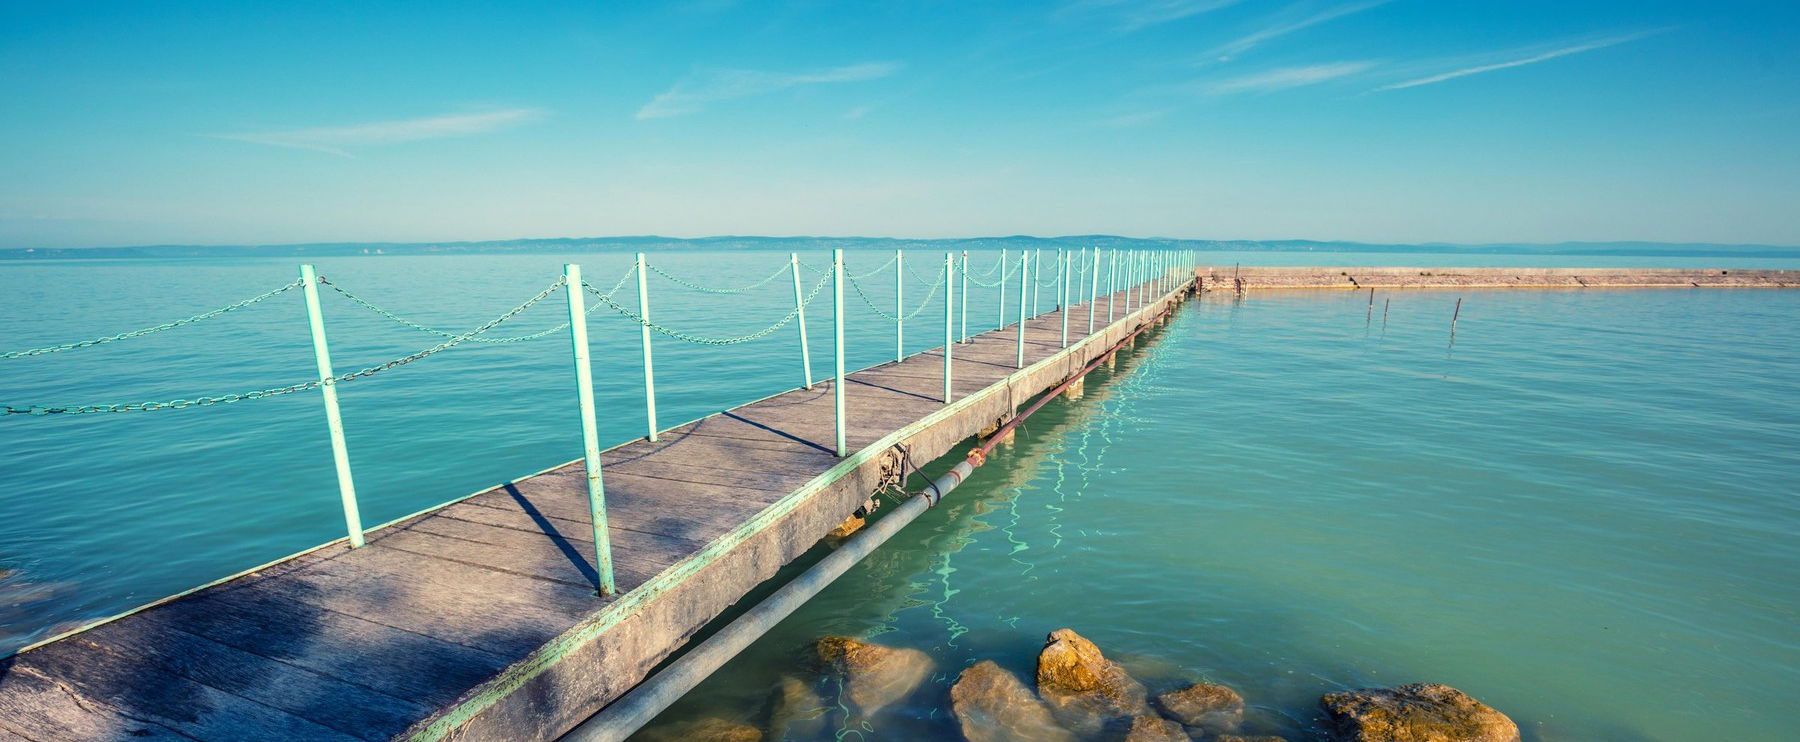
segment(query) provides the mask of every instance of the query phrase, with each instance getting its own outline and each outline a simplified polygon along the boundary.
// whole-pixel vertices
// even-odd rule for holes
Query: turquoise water
[[[1433,680],[1459,686],[1514,716],[1536,740],[1778,739],[1787,736],[1800,683],[1800,551],[1793,483],[1800,472],[1800,294],[1783,291],[1467,291],[1454,349],[1446,336],[1454,292],[1395,293],[1384,333],[1380,305],[1365,326],[1366,295],[1328,292],[1273,293],[1198,302],[1078,403],[1054,403],[1030,423],[1021,442],[671,714],[754,717],[770,682],[797,667],[806,640],[842,632],[932,651],[942,679],[875,731],[884,740],[956,734],[934,711],[946,677],[984,657],[1025,673],[1047,630],[1072,625],[1153,683],[1205,676],[1240,688],[1262,729],[1304,732],[1318,693],[1337,687]],[[0,651],[342,535],[327,439],[316,392],[204,409],[0,420]],[[464,347],[342,386],[346,426],[366,523],[379,523],[579,455],[566,340]],[[0,363],[0,403],[154,401],[276,386],[309,378],[312,358],[298,294],[292,293],[204,323],[105,346]],[[252,295],[292,280],[293,260],[40,262],[0,266],[0,351],[138,328]],[[363,257],[320,261],[324,276],[425,324],[463,330],[509,308],[579,259],[592,282],[608,288],[626,269],[626,256]],[[724,350],[657,339],[659,410],[664,427],[799,384],[792,326],[753,343]],[[624,442],[644,427],[636,328],[600,308],[592,328],[604,442]],[[658,320],[714,336],[752,332],[787,310],[793,298],[785,277],[741,297],[700,295],[653,278]],[[438,342],[325,295],[339,371],[386,361]],[[785,253],[668,254],[668,270],[715,284],[750,282],[778,268]],[[1260,254],[1207,256],[1209,264],[1447,264],[1431,255]],[[852,367],[892,357],[892,328],[848,296]],[[1484,265],[1708,265],[1707,261],[1478,257]],[[500,335],[547,329],[564,319],[559,297],[503,326]],[[829,305],[808,311],[816,375],[829,370]],[[942,337],[939,308],[907,324],[908,348],[925,349]],[[973,289],[970,330],[993,325],[994,293]],[[875,301],[892,301],[892,272],[870,282]],[[852,253],[852,271],[875,269],[887,254]]]
[[[1056,402],[1030,421],[1020,442],[670,712],[663,720],[718,716],[758,723],[768,689],[783,674],[804,675],[808,642],[825,633],[927,650],[938,662],[935,678],[907,704],[851,738],[960,740],[943,699],[960,668],[990,658],[1027,678],[1046,632],[1076,627],[1154,688],[1205,679],[1235,686],[1251,703],[1250,730],[1314,739],[1316,698],[1330,690],[1431,680],[1457,686],[1513,716],[1529,740],[1787,740],[1800,687],[1800,507],[1793,488],[1800,460],[1800,293],[1751,291],[1503,292],[1466,293],[1454,350],[1447,344],[1453,292],[1395,293],[1385,334],[1378,307],[1365,327],[1366,295],[1335,292],[1272,293],[1191,303],[1162,335],[1073,403]]]

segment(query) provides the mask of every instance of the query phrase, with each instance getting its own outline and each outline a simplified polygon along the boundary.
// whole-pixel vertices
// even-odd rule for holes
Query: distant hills
[[[116,247],[0,249],[0,260],[273,257],[335,257],[369,255],[519,254],[693,250],[774,250],[808,252],[839,248],[851,249],[898,248],[958,251],[968,249],[1090,247],[1251,252],[1404,253],[1696,257],[1749,257],[1800,258],[1800,247],[1774,245],[1640,242],[1597,242],[1461,244],[1444,243],[1396,244],[1300,240],[1218,240],[1124,237],[1109,235],[1081,235],[1048,237],[1014,236],[922,240],[868,237],[793,237],[727,236],[691,238],[652,236],[528,239],[457,242],[380,243],[354,242],[269,245],[153,245]]]

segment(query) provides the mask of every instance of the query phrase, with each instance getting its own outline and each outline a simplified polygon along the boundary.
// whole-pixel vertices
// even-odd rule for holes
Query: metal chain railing
[[[921,313],[930,303],[937,290],[945,284],[945,270],[940,268],[928,292],[915,309],[903,316],[899,316],[887,312],[882,309],[869,297],[855,277],[846,275],[850,284],[860,298],[878,315],[891,321],[902,321],[909,320]]]
[[[653,272],[681,286],[704,293],[713,294],[734,294],[743,293],[760,287],[787,273],[790,269],[784,265],[768,276],[753,283],[738,287],[724,288],[708,287],[672,274],[655,265],[646,263],[647,267]]]
[[[920,275],[913,269],[911,265],[906,265],[905,268],[906,272],[917,282],[922,283],[933,280],[938,280],[934,277],[929,279]],[[938,275],[942,273],[941,267],[938,272]]]
[[[295,280],[289,284],[239,302],[185,318],[150,327],[114,335],[45,347],[0,353],[0,359],[10,359],[47,354],[88,347],[139,337],[201,321],[258,303],[301,286],[301,281]]]
[[[1005,273],[995,279],[991,282],[982,280],[973,274],[968,274],[969,281],[981,287],[988,288],[994,288],[1000,286],[1003,281],[1012,277],[1017,271],[1016,263],[1008,266]],[[997,270],[1000,266],[998,264],[995,267]],[[995,272],[991,269],[989,273]]]
[[[209,406],[290,394],[317,388],[328,382],[335,384],[371,375],[416,361],[454,347],[495,327],[539,302],[563,286],[564,282],[560,279],[517,307],[476,328],[437,345],[385,363],[334,376],[325,380],[316,380],[291,385],[211,397],[152,402],[52,406],[38,405],[23,407],[0,404],[0,415],[30,414],[35,415],[102,413],[181,409],[194,406]]]
[[[351,301],[386,318],[410,328],[448,338],[455,338],[462,334],[430,327],[407,319],[380,307],[360,297],[330,281],[323,275],[318,278],[320,284],[327,286]],[[566,321],[558,325],[535,333],[517,336],[495,338],[477,337],[468,338],[468,342],[499,344],[523,342],[543,338],[567,329],[570,324]],[[609,296],[620,290],[635,273],[637,267],[633,264],[608,293]],[[590,314],[595,309],[588,309]]]
[[[798,306],[770,326],[746,335],[718,338],[695,335],[675,330],[646,319],[636,312],[612,300],[610,293],[603,294],[590,284],[583,283],[584,287],[604,304],[623,316],[642,326],[669,337],[691,343],[717,346],[732,345],[760,339],[780,329],[796,318],[805,309],[830,281],[830,276],[825,276],[818,281]]]
[[[853,280],[872,277],[883,272],[890,266],[894,265],[899,259],[899,255],[897,252],[895,256],[890,258],[880,266],[863,274],[845,274]]]

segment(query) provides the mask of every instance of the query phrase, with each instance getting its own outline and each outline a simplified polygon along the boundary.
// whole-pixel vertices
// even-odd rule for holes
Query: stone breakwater
[[[1203,291],[1225,291],[1273,289],[1349,289],[1546,288],[1800,288],[1800,270],[1545,268],[1425,268],[1384,267],[1233,267],[1204,267],[1196,270]]]
[[[886,647],[845,637],[825,637],[814,643],[809,677],[784,677],[777,683],[759,720],[751,721],[710,718],[653,726],[634,739],[640,742],[761,742],[768,739],[813,742],[883,739],[881,715],[905,704],[936,709],[953,719],[960,738],[972,742],[1300,742],[1316,738],[1272,735],[1246,720],[1246,700],[1230,686],[1206,682],[1186,683],[1153,691],[1088,640],[1067,628],[1051,632],[1036,660],[1035,677],[1023,679],[989,659],[961,669],[945,693],[930,656],[916,649]],[[1316,740],[1333,742],[1520,742],[1520,730],[1509,717],[1456,689],[1430,682],[1390,688],[1345,690],[1325,694],[1320,700]]]

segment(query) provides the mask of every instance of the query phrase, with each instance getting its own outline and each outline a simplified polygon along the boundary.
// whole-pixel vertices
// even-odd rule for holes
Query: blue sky
[[[451,240],[640,234],[872,235],[910,237],[1092,233],[1203,238],[1490,242],[1626,239],[1800,244],[1800,9],[1786,2],[1307,0],[1071,0],[1067,2],[762,3],[703,0],[679,4],[613,3],[25,3],[0,4],[0,246]]]

